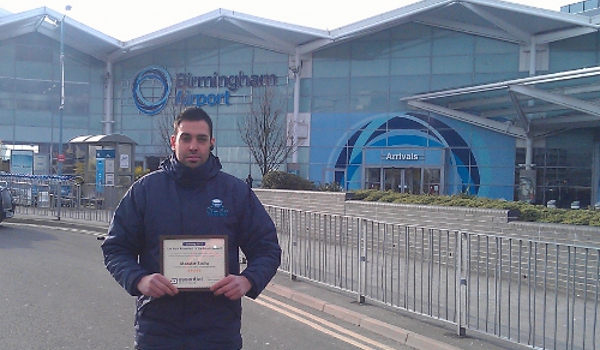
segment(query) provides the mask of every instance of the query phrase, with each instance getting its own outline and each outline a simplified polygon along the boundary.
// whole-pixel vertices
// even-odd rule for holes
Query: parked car
[[[9,189],[5,187],[0,187],[0,222],[7,218],[10,218],[14,216],[15,206],[16,204],[11,193]]]

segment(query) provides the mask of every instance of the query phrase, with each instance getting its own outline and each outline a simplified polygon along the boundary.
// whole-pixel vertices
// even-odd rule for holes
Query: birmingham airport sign
[[[134,78],[132,86],[132,96],[137,109],[142,113],[148,115],[155,115],[161,112],[168,103],[174,85],[175,89],[173,103],[177,105],[202,107],[200,106],[230,105],[231,92],[234,92],[243,87],[277,86],[277,76],[273,74],[259,75],[247,75],[242,71],[235,75],[221,75],[217,72],[207,76],[199,76],[188,73],[176,73],[174,81],[166,69],[158,66],[150,66],[139,71]],[[221,93],[195,93],[195,89],[226,89]]]

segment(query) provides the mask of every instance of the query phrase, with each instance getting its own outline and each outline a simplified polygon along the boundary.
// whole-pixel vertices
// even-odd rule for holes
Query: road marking
[[[364,350],[375,350],[379,349],[386,350],[394,350],[394,349],[367,337],[361,335],[312,314],[289,305],[276,299],[271,298],[263,294],[258,299],[252,300],[255,302],[307,325],[317,330]],[[319,323],[322,325],[315,324],[315,322]]]
[[[102,237],[106,236],[106,232],[101,232],[99,231],[82,229],[69,227],[63,227],[50,225],[36,224],[17,222],[4,222],[1,224],[7,224],[7,226],[21,226],[37,228],[51,229],[53,230],[66,231],[83,234],[95,236]]]

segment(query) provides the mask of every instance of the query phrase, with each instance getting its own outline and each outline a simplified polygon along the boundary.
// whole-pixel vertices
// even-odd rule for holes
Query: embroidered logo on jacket
[[[210,216],[220,217],[224,217],[228,216],[228,210],[223,207],[223,202],[219,199],[213,199],[210,206],[207,209],[207,215]]]

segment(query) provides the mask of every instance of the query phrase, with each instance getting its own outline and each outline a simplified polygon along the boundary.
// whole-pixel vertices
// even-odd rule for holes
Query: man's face
[[[215,139],[210,137],[208,124],[204,121],[182,121],[178,126],[176,134],[171,136],[171,147],[180,163],[190,168],[195,168],[205,163],[208,159],[211,146],[215,144]]]

